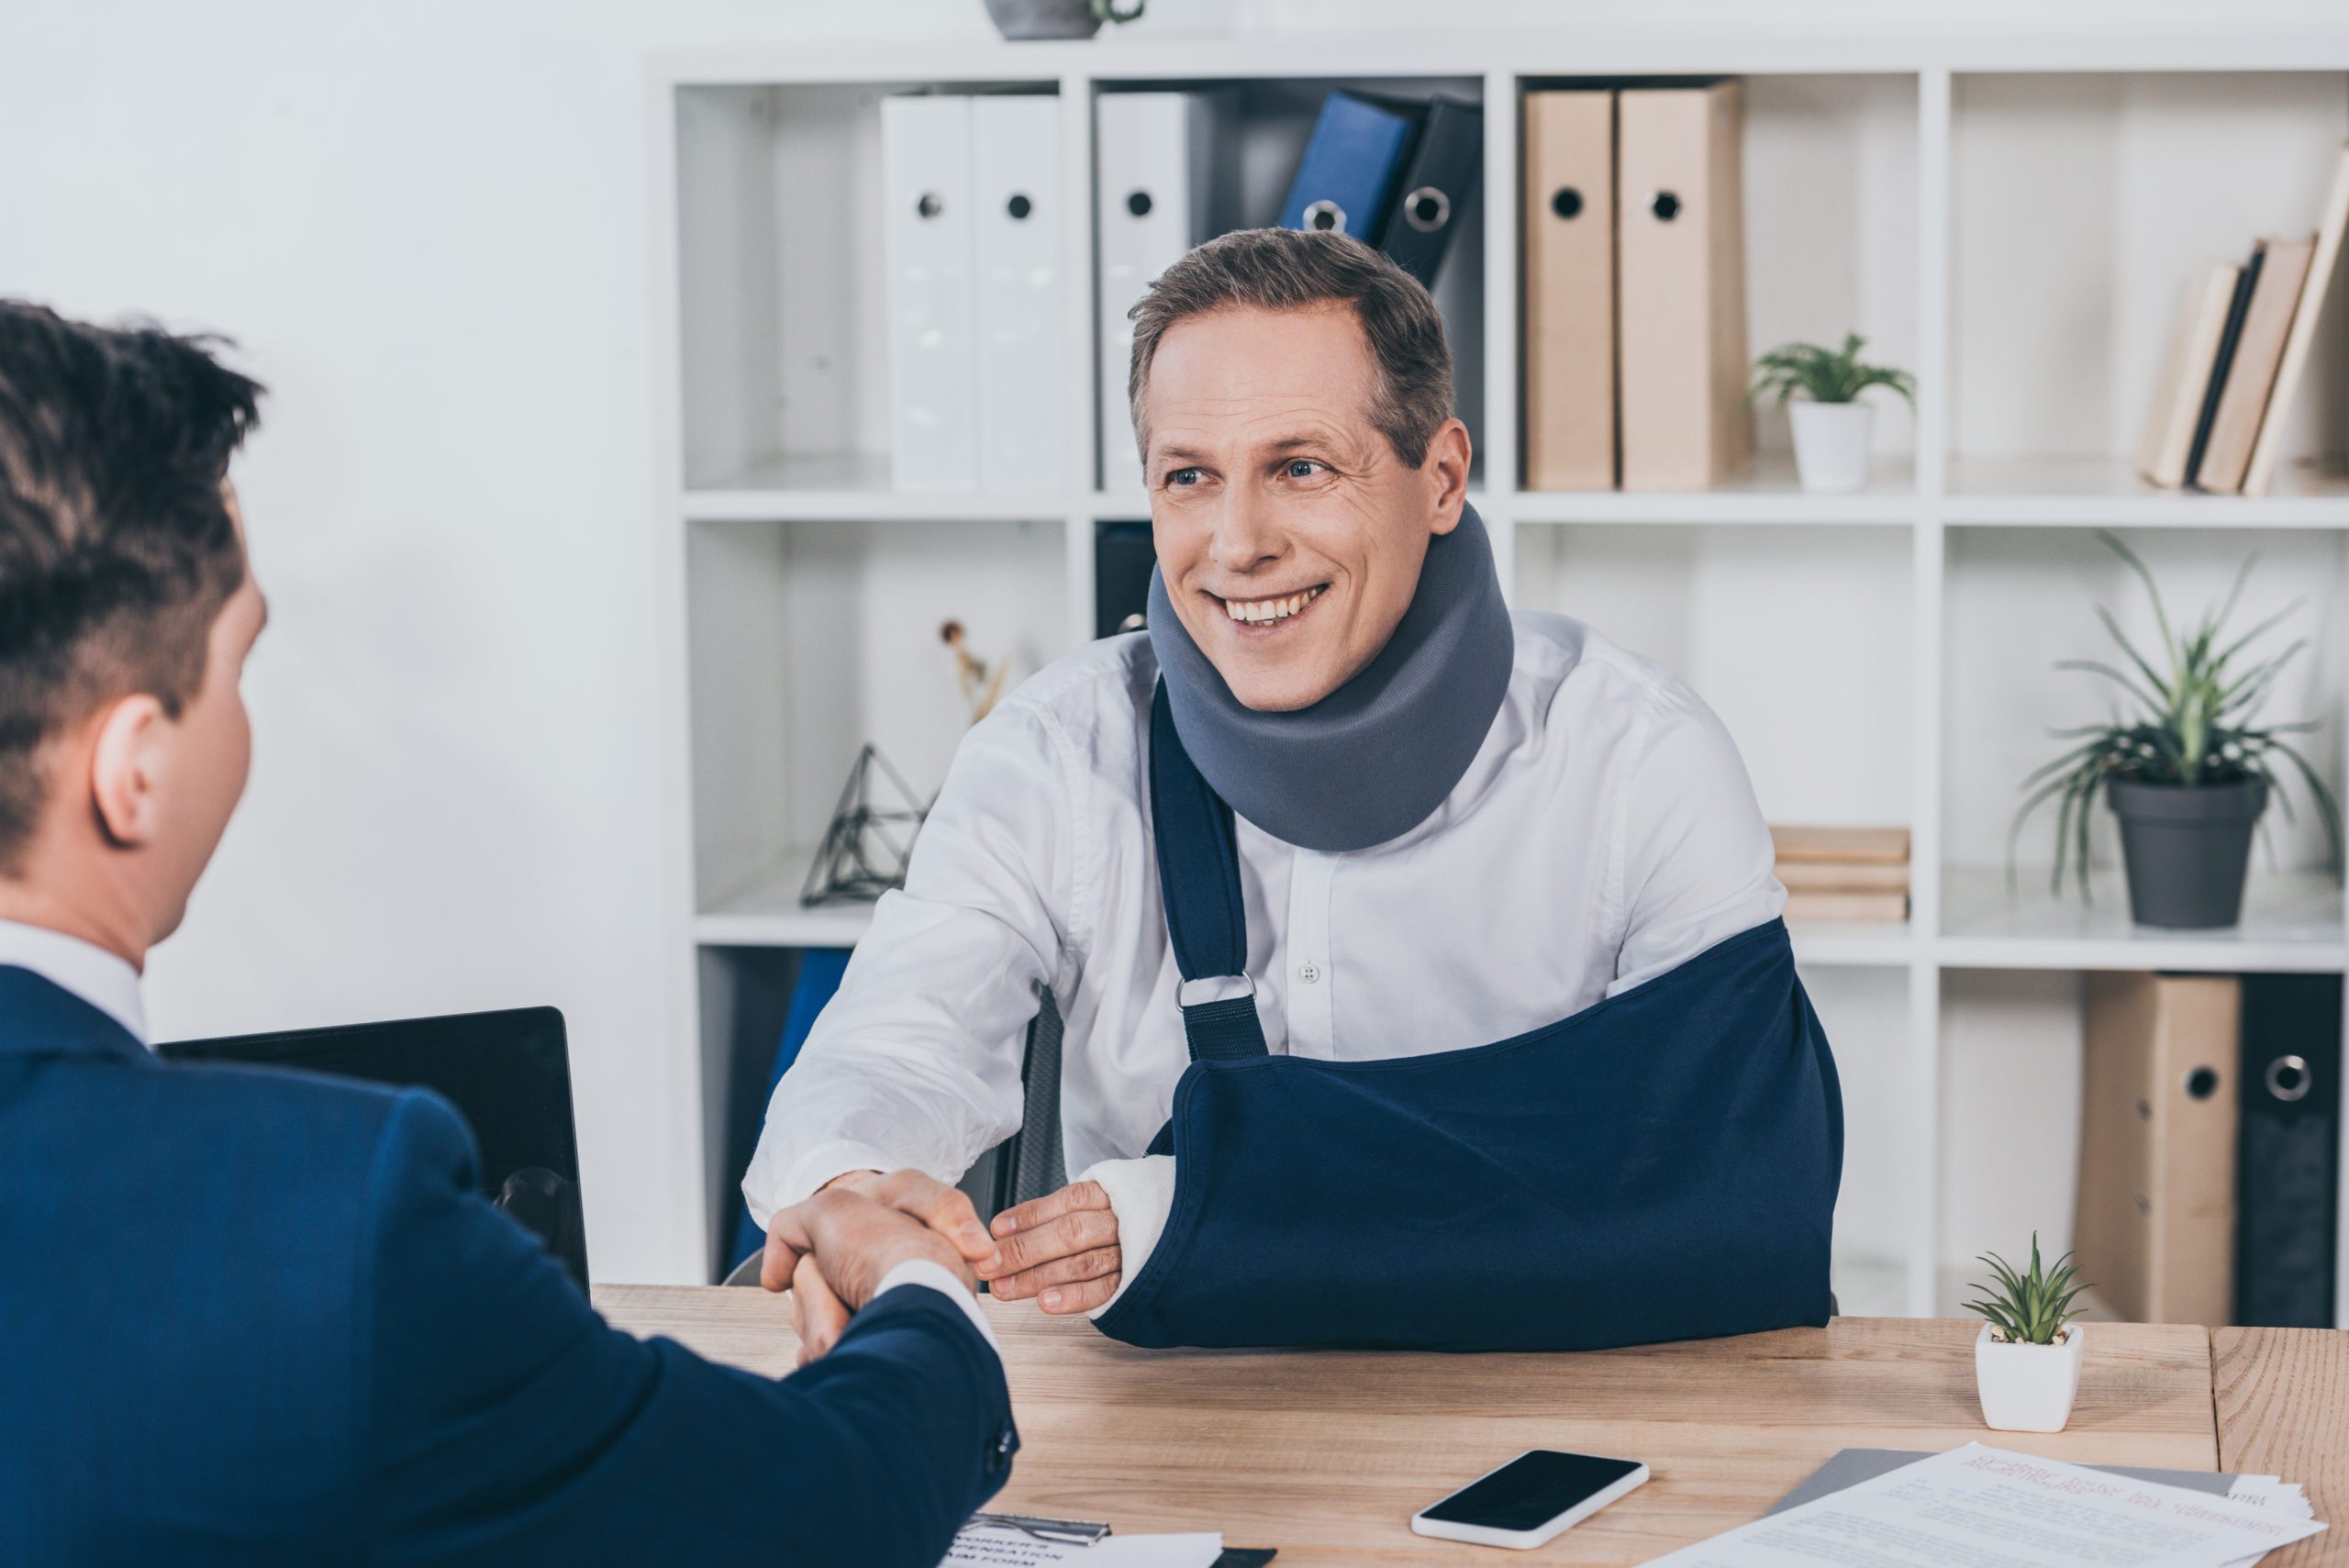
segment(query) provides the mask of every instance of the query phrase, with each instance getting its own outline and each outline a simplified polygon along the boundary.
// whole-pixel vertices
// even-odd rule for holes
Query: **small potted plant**
[[[1091,38],[1105,21],[1120,25],[1140,18],[1147,0],[985,0],[986,7],[1001,36],[1009,40]]]
[[[1967,1308],[1987,1319],[1976,1338],[1975,1354],[1978,1397],[1986,1426],[2003,1431],[2056,1432],[2065,1426],[2077,1390],[2084,1351],[2084,1327],[2074,1320],[2073,1302],[2087,1287],[2078,1282],[2069,1253],[2043,1273],[2037,1237],[2033,1232],[2029,1273],[2020,1274],[1994,1252],[1979,1259],[1992,1271],[1997,1283],[1977,1282],[1970,1287],[1983,1293],[1986,1299],[1966,1303]]]
[[[2152,573],[2114,534],[2098,535],[2145,584],[2161,639],[2158,664],[2142,654],[2102,606],[2096,612],[2132,669],[2093,660],[2062,660],[2056,668],[2094,673],[2112,682],[2142,710],[2134,716],[2053,732],[2077,744],[2029,775],[2009,836],[2010,875],[2016,840],[2029,813],[2049,799],[2059,800],[2052,886],[2059,890],[2067,857],[2075,866],[2081,896],[2087,898],[2089,810],[2099,785],[2119,819],[2132,918],[2143,925],[2179,929],[2231,926],[2239,919],[2253,834],[2271,797],[2291,821],[2292,806],[2276,770],[2279,757],[2296,771],[2320,810],[2335,865],[2341,855],[2341,821],[2333,797],[2302,754],[2284,736],[2314,729],[2313,722],[2260,723],[2258,713],[2280,673],[2309,642],[2300,637],[2272,656],[2250,661],[2248,646],[2299,606],[2299,599],[2240,636],[2222,641],[2225,627],[2257,557],[2246,558],[2225,600],[2182,638],[2173,632]]]
[[[1866,340],[1858,333],[1847,333],[1840,351],[1804,342],[1785,343],[1756,360],[1748,400],[1775,392],[1776,406],[1786,406],[1798,391],[1804,395],[1789,408],[1799,477],[1804,491],[1818,493],[1853,492],[1863,488],[1867,479],[1873,408],[1857,398],[1871,386],[1888,386],[1914,406],[1913,380],[1905,371],[1860,363],[1858,354]]]

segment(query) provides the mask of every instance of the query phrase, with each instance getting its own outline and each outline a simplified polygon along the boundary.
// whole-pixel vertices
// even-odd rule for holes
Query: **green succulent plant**
[[[2312,720],[2259,725],[2256,715],[2279,673],[2310,642],[2302,636],[2271,656],[2240,666],[2249,646],[2303,605],[2298,598],[2237,638],[2220,640],[2258,556],[2246,557],[2227,596],[2183,638],[2174,632],[2151,572],[2116,535],[2099,529],[2098,536],[2144,584],[2159,630],[2161,668],[2139,651],[2104,606],[2097,606],[2098,617],[2126,657],[2132,671],[2097,660],[2060,660],[2054,668],[2096,673],[2113,683],[2143,710],[2137,716],[2050,732],[2077,744],[2028,775],[2009,838],[2009,875],[2012,878],[2017,840],[2031,812],[2050,799],[2059,800],[2052,889],[2059,891],[2068,857],[2084,899],[2088,896],[2089,807],[2107,777],[2191,786],[2222,784],[2254,776],[2266,783],[2288,822],[2296,820],[2273,761],[2282,757],[2305,783],[2325,826],[2332,861],[2338,865],[2342,851],[2341,816],[2332,795],[2304,756],[2282,736],[2314,730]]]
[[[2073,1301],[2089,1286],[2076,1282],[2076,1270],[2068,1252],[2057,1261],[2054,1268],[2043,1273],[2036,1231],[2032,1232],[2030,1272],[2021,1274],[1996,1253],[1985,1253],[1978,1258],[1994,1274],[1996,1283],[1976,1282],[1968,1287],[1982,1293],[1986,1299],[1965,1303],[1966,1309],[1985,1318],[2002,1339],[2014,1343],[2049,1345],[2074,1318]]]
[[[1782,406],[1798,390],[1820,404],[1843,404],[1854,401],[1868,386],[1888,386],[1914,406],[1914,382],[1909,373],[1894,368],[1862,364],[1857,357],[1866,339],[1858,333],[1847,333],[1840,351],[1804,342],[1787,342],[1756,359],[1747,400],[1775,393],[1775,406]]]

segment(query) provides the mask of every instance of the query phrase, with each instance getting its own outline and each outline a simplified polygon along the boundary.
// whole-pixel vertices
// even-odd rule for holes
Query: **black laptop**
[[[452,1103],[471,1125],[480,1150],[483,1195],[540,1238],[583,1291],[589,1280],[564,1020],[557,1008],[540,1007],[165,1043],[156,1048],[163,1058],[194,1062],[226,1062],[297,1069],[435,1091]]]

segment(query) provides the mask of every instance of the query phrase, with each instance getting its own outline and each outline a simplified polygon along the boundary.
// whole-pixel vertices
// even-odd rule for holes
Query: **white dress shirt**
[[[0,918],[0,966],[21,968],[39,975],[112,1018],[144,1045],[149,1042],[139,972],[119,955],[81,939],[39,926]]]
[[[1173,1185],[1170,1162],[1134,1162],[1164,1121],[1187,1056],[1145,804],[1147,738],[1156,666],[1145,634],[1091,643],[1031,677],[966,736],[916,846],[905,890],[884,895],[833,997],[774,1094],[743,1191],[759,1223],[846,1170],[916,1167],[950,1183],[1021,1123],[1021,1039],[1041,984],[1051,985],[1063,1018],[1061,1098],[1066,1168],[1102,1179],[1119,1212],[1125,1278],[1134,1277],[1163,1227]],[[1734,743],[1712,712],[1669,673],[1564,616],[1517,613],[1514,671],[1490,732],[1460,782],[1429,819],[1394,841],[1347,853],[1302,851],[1237,822],[1250,971],[1269,1050],[1331,1060],[1377,1059],[1470,1048],[1551,1024],[1780,913],[1771,841]]]

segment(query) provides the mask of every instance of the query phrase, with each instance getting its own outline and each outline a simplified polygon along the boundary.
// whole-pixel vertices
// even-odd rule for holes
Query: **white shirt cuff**
[[[999,1357],[1001,1349],[987,1319],[974,1293],[945,1267],[930,1260],[912,1259],[896,1264],[884,1275],[868,1305],[878,1300],[894,1287],[910,1286],[938,1290],[952,1298]]]
[[[1176,1182],[1175,1159],[1170,1155],[1150,1155],[1135,1159],[1097,1162],[1075,1179],[1098,1183],[1107,1194],[1118,1220],[1121,1260],[1119,1287],[1110,1299],[1087,1312],[1088,1318],[1098,1318],[1115,1305],[1143,1268],[1163,1234],[1171,1214]]]
[[[756,1158],[741,1187],[753,1219],[763,1231],[769,1226],[775,1212],[805,1200],[832,1179],[853,1171],[869,1170],[885,1173],[903,1167],[907,1162],[872,1146],[848,1140],[818,1145],[792,1162],[780,1183],[763,1182],[769,1172]]]

